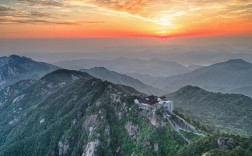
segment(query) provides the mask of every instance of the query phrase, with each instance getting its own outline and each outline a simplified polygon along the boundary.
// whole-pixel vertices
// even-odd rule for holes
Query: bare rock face
[[[109,145],[111,142],[110,132],[110,128],[111,127],[107,126],[104,132],[105,136],[105,138],[108,138],[106,140]]]
[[[135,152],[134,152],[130,155],[132,156],[136,156]]]
[[[161,117],[155,114],[155,112],[151,112],[150,114],[149,112],[148,118],[151,124],[157,128],[164,127],[166,124],[162,119]]]
[[[122,103],[121,100],[121,94],[119,93],[115,94],[114,92],[113,94],[111,94],[110,98],[113,104],[114,103]]]
[[[44,123],[45,121],[44,117],[43,119],[40,120],[40,124]]]
[[[13,100],[13,103],[19,102],[20,101],[24,98],[25,94],[19,96]]]
[[[153,116],[149,117],[150,122],[153,126],[158,127],[158,123],[157,118],[154,114]]]
[[[59,147],[59,156],[65,156],[66,155],[69,148],[69,144],[67,140],[63,141],[59,141],[58,145]]]
[[[161,119],[156,115],[154,114],[152,114],[149,118],[151,124],[156,127],[161,127],[162,123]]]
[[[71,123],[71,126],[75,126],[77,122],[77,119],[73,119]]]
[[[98,146],[100,142],[99,140],[96,140],[92,141],[87,144],[85,149],[82,155],[83,156],[95,156],[95,153],[96,149]]]
[[[116,154],[119,155],[121,151],[121,147],[118,147],[116,151]]]
[[[88,116],[88,117],[84,122],[82,126],[85,130],[89,131],[90,127],[95,127],[95,126],[97,122],[97,115],[92,115]]]
[[[159,150],[159,146],[158,143],[155,143],[154,146],[154,151],[158,152],[157,151]]]
[[[213,156],[209,153],[205,153],[201,156]]]
[[[130,122],[127,122],[126,126],[125,124],[125,129],[126,129],[129,135],[129,136],[133,136],[137,134],[139,129],[139,126],[138,125],[134,125],[133,123],[129,121]]]
[[[122,117],[122,112],[118,112],[118,119],[120,120]]]

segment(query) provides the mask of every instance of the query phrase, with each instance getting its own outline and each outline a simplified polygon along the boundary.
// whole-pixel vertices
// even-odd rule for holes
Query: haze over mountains
[[[164,90],[169,91],[174,91],[184,86],[189,85],[193,85],[201,87],[208,90],[220,92],[229,92],[242,93],[251,96],[251,92],[250,88],[252,85],[252,64],[241,59],[235,59],[215,64],[195,70],[191,72],[162,79],[153,83],[157,87]]]
[[[38,79],[45,75],[46,74],[53,71],[54,70],[59,69],[59,67],[49,64],[46,63],[33,61],[33,60],[29,58],[23,57],[16,55],[12,55],[8,57],[0,57],[0,88],[2,88],[17,81],[27,79]]]
[[[148,94],[159,95],[178,90],[178,89],[187,85],[195,85],[211,91],[234,93],[238,93],[250,96],[252,96],[252,73],[252,64],[241,59],[235,59],[203,67],[195,66],[186,67],[177,63],[162,61],[158,59],[144,60],[124,58],[119,58],[112,61],[104,60],[83,60],[79,61],[79,67],[84,66],[91,67],[97,64],[101,64],[105,66],[109,66],[109,69],[104,68],[93,68],[86,71],[95,77],[115,83],[130,86],[135,88],[139,91]],[[41,62],[37,62],[25,57],[21,57],[16,55],[12,55],[8,57],[0,57],[0,87],[2,88],[20,80],[33,79],[35,80],[52,71],[61,68],[53,65]],[[159,77],[164,73],[168,73],[173,74],[183,72],[180,74],[168,77]],[[116,72],[118,69],[127,73],[127,75]],[[108,70],[113,67],[115,71]],[[149,64],[149,67],[144,65]],[[71,60],[68,64],[71,64]],[[75,65],[76,61],[73,61]]]
[[[144,93],[148,95],[162,95],[166,92],[161,90],[145,84],[140,81],[129,76],[112,71],[109,70],[103,67],[94,67],[96,68],[86,69],[82,69],[81,71],[88,73],[93,76],[100,79],[105,80],[106,80],[115,84],[120,84],[132,87],[143,93]]]
[[[168,99],[174,101],[175,109],[174,114],[168,115],[166,110],[162,107],[149,106],[144,109],[134,103],[134,99],[146,97],[142,92],[149,94],[158,94],[159,90],[129,76],[112,71],[102,67],[98,67],[79,71],[63,69],[46,63],[37,62],[24,57],[14,56],[14,69],[21,67],[17,74],[10,76],[5,76],[5,82],[11,84],[0,90],[0,155],[7,156],[31,155],[42,156],[46,155],[55,156],[80,155],[84,156],[123,155],[163,155],[182,156],[203,155],[246,156],[252,154],[252,138],[248,138],[251,134],[251,116],[252,102],[251,98],[242,95],[214,93],[206,91],[198,87],[187,86],[173,93],[167,95]],[[250,70],[250,63],[240,60],[231,60],[226,62],[217,64],[192,71],[197,72],[203,70],[203,74],[210,74],[206,71],[213,71],[216,67],[222,69],[216,73],[225,70],[233,70],[228,73],[234,73],[240,70],[242,76],[246,76],[247,70]],[[173,127],[182,120],[176,121],[178,115],[203,133],[203,135]],[[12,56],[1,59],[6,63],[1,67],[12,65],[12,61],[8,61]],[[32,73],[40,74],[34,76],[35,80],[30,80]],[[49,67],[53,67],[54,71],[47,73]],[[27,72],[30,67],[35,69],[31,73]],[[160,82],[166,88],[165,82]],[[43,72],[44,76],[38,78]],[[211,82],[219,79],[214,78]],[[159,78],[166,80],[170,78]],[[228,83],[237,82],[233,80]]]
[[[188,72],[197,69],[201,67],[202,66],[194,65],[188,66],[188,67],[178,63],[169,61],[166,61],[155,58],[148,60],[132,58],[121,57],[116,59],[106,60],[84,59],[67,61],[63,61],[55,63],[57,65],[64,68],[69,69],[76,69],[74,70],[82,69],[86,69],[96,67],[104,67],[110,70],[116,71],[117,72],[126,74],[127,73],[135,73],[148,74],[155,77],[163,76],[166,77],[175,75]]]
[[[78,67],[84,66],[91,67],[100,64],[105,66],[109,66],[109,69],[101,68],[93,68],[86,71],[95,77],[118,84],[128,85],[135,88],[139,91],[148,94],[159,95],[178,90],[180,88],[187,85],[195,85],[211,91],[234,93],[240,93],[245,95],[252,96],[252,82],[251,80],[252,64],[241,59],[235,59],[203,67],[195,66],[186,67],[177,63],[162,61],[158,59],[144,60],[124,58],[119,58],[112,61],[104,60],[80,60]],[[31,79],[39,79],[44,75],[54,70],[59,69],[59,67],[45,63],[33,61],[32,59],[15,55],[12,55],[8,57],[1,57],[0,60],[0,85],[1,89],[2,88],[20,80]],[[164,73],[169,73],[175,76],[167,77],[159,77]],[[126,75],[116,72],[118,70],[128,73]],[[108,70],[111,68],[116,70],[114,71]],[[174,75],[174,74],[183,72],[182,74]],[[72,61],[68,62],[70,67]],[[75,66],[76,61],[73,61]],[[144,65],[149,64],[148,67]]]
[[[132,39],[127,38],[123,39],[114,38],[88,39],[44,39],[0,39],[0,53],[3,57],[14,53],[32,58],[40,61],[52,63],[63,60],[90,59],[99,59],[97,60],[105,59],[109,60],[121,57],[144,59],[149,60],[147,59],[156,58],[176,62],[187,65],[195,64],[204,65],[208,65],[232,59],[240,58],[252,62],[251,44],[252,40],[251,36],[244,35],[234,37],[226,36],[184,38],[183,37],[178,39],[172,38],[164,41],[156,38],[139,39],[139,38]],[[89,67],[77,68],[80,69],[85,69]],[[107,67],[105,67],[111,70],[116,71]],[[97,66],[103,66],[98,64],[97,64]]]

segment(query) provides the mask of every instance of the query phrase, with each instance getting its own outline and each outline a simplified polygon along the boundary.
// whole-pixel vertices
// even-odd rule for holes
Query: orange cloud
[[[20,31],[24,28],[31,30],[30,36],[42,36],[37,30],[43,30],[43,36],[68,37],[86,37],[137,36],[170,36],[193,35],[216,35],[235,34],[252,33],[252,0],[234,0],[212,1],[192,0],[194,1],[184,0],[121,0],[66,0],[62,1],[50,0],[15,0],[16,3],[3,3],[0,7],[0,36],[15,36],[14,32]],[[51,28],[56,29],[52,34]],[[16,24],[13,28],[11,24]]]

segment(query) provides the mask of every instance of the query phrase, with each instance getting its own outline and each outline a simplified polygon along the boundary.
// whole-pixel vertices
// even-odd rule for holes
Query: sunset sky
[[[212,36],[252,34],[252,0],[0,0],[0,38],[88,38],[111,37],[165,37],[188,36]]]

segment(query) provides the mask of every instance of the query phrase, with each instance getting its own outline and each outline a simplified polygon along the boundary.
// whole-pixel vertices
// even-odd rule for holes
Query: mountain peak
[[[205,92],[206,90],[203,89],[197,86],[189,85],[187,85],[183,87],[174,92],[175,93],[182,95],[184,94],[191,93]]]
[[[21,58],[21,56],[14,54],[13,54],[8,57],[10,58]]]
[[[201,88],[197,86],[188,85],[184,87],[179,90],[204,90],[202,89]]]
[[[90,74],[89,72],[109,72],[111,71],[104,67],[92,67],[94,68],[84,69],[80,69],[81,72],[86,72]],[[92,74],[91,73],[91,75],[92,75]]]
[[[18,63],[24,61],[31,61],[32,59],[26,57],[13,54],[14,55],[10,55],[9,58],[9,62],[12,63]]]
[[[90,69],[99,70],[106,70],[107,72],[108,69],[104,67],[95,67]]]
[[[59,69],[60,68],[53,65],[42,62],[38,62],[26,57],[17,55],[11,55],[1,60],[0,61],[0,76],[1,74],[0,81],[0,89],[10,84],[12,84],[21,80],[30,79],[39,79],[46,74],[55,70]]]
[[[236,67],[235,68],[243,69],[247,69],[252,68],[252,63],[246,61],[242,59],[230,59],[230,60],[223,62],[211,65],[214,66],[220,66],[218,65],[226,67],[232,68]]]
[[[43,80],[56,81],[67,80],[74,79],[87,78],[89,79],[93,77],[88,74],[87,73],[73,70],[62,69],[58,69],[60,70],[57,70],[45,75],[42,79]],[[60,79],[62,80],[59,80]]]
[[[227,61],[226,62],[226,63],[239,64],[252,64],[242,59],[231,59]],[[224,61],[224,63],[225,63],[225,62]]]

